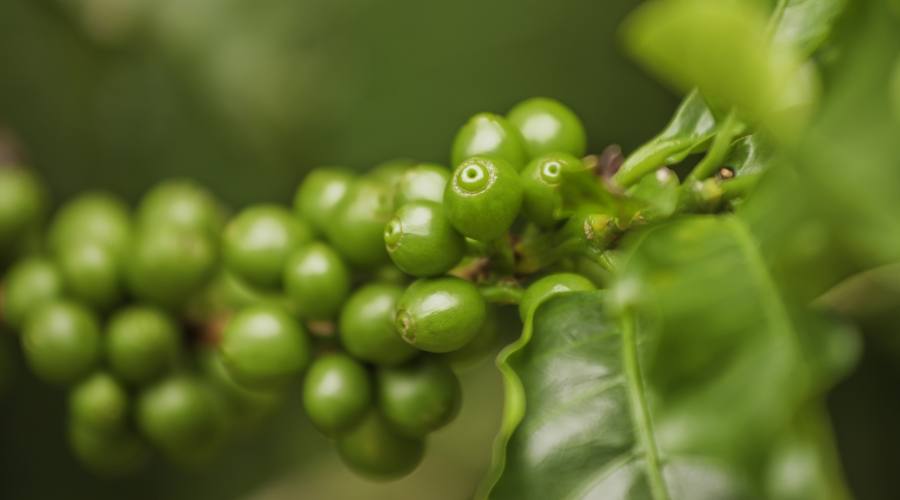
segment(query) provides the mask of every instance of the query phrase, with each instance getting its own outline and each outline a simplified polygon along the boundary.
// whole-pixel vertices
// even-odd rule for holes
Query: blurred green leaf
[[[894,109],[895,119],[900,120],[900,58],[899,56],[895,63],[895,65],[892,80],[892,102]]]
[[[791,139],[803,128],[817,96],[817,84],[814,71],[803,65],[791,46],[772,44],[764,14],[759,8],[747,3],[700,0],[653,1],[641,7],[627,20],[624,29],[626,45],[635,58],[658,76],[686,92],[695,87],[717,106],[735,107],[742,118],[763,126],[776,136]]]
[[[652,385],[656,387],[665,416],[659,420],[659,430],[669,438],[668,444],[678,449],[714,450],[741,463],[752,463],[771,443],[772,436],[792,419],[799,405],[821,390],[830,371],[823,366],[841,366],[851,361],[831,364],[821,347],[826,339],[847,334],[841,329],[825,328],[828,324],[784,300],[747,226],[735,217],[693,217],[654,228],[642,235],[620,275],[619,286],[630,290],[638,300],[636,308],[645,325],[658,325],[658,340],[647,374]]]
[[[772,168],[762,177],[750,196],[737,210],[738,216],[744,220],[758,242],[761,254],[772,271],[773,277],[785,294],[799,301],[809,301],[851,275],[862,270],[860,266],[846,258],[849,251],[842,242],[842,235],[833,231],[828,220],[822,218],[814,193],[810,192],[808,181],[794,168],[782,158],[776,157]]]
[[[758,466],[768,462],[807,403],[820,397],[824,390],[855,361],[853,334],[783,300],[746,226],[735,217],[691,217],[651,228],[625,244],[628,254],[615,286],[608,292],[558,298],[539,308],[524,336],[498,359],[508,390],[505,419],[495,452],[491,498],[713,498],[762,498],[770,480]],[[824,498],[843,499],[842,488],[835,487]],[[806,491],[818,491],[815,485],[804,484]]]
[[[847,0],[782,0],[783,10],[775,12],[777,17],[773,20],[773,39],[776,44],[791,46],[799,53],[806,56],[811,54],[823,44],[829,37],[834,25],[847,5]]]
[[[831,69],[830,89],[819,116],[792,157],[802,178],[801,188],[814,200],[817,216],[827,222],[829,231],[835,234],[852,259],[865,266],[870,266],[900,261],[900,186],[900,169],[897,162],[900,157],[900,123],[888,102],[891,96],[892,72],[900,50],[900,32],[897,21],[883,0],[856,1],[843,37],[835,42],[840,48],[841,56]]]
[[[778,164],[766,174],[753,194],[738,211],[761,245],[761,251],[785,291],[801,300],[809,300],[823,293],[850,275],[872,267],[900,261],[900,179],[897,160],[900,156],[900,123],[886,104],[890,93],[892,65],[900,52],[900,36],[895,19],[882,0],[855,2],[845,17],[840,36],[831,42],[840,56],[830,64],[826,80],[829,91],[814,122],[797,147],[786,149],[772,159]]]
[[[661,134],[631,154],[616,177],[617,181],[627,186],[657,166],[679,163],[689,154],[705,150],[715,136],[721,132],[721,127],[698,91],[694,89],[688,93],[669,125]],[[769,37],[773,38],[773,54],[779,45],[797,53],[798,57],[812,54],[829,36],[845,5],[845,0],[784,0],[778,4],[764,36],[760,36],[762,23],[757,19],[756,26],[744,26],[747,30],[752,31],[759,47],[746,47],[735,41],[735,48],[719,50],[754,51],[765,50],[769,45]],[[678,67],[683,46],[671,48],[654,44],[652,51],[674,60],[667,62]],[[712,70],[717,62],[707,63],[700,61],[700,73]],[[655,30],[658,24],[651,11],[651,20],[645,22],[649,32]],[[734,189],[740,183],[740,193],[746,192],[750,179],[731,184]],[[685,75],[690,81],[686,85],[699,84],[701,79],[691,75]],[[799,94],[812,89],[801,87],[785,92]],[[730,143],[732,137],[741,127],[736,130],[729,127],[727,139]],[[708,79],[716,86],[723,84],[715,75]],[[692,57],[706,58],[704,50]],[[718,158],[709,158],[710,163],[718,163]],[[676,71],[691,71],[686,67]],[[713,96],[718,95],[719,91],[714,89]],[[753,153],[745,150],[737,154]],[[731,67],[726,67],[725,72],[731,72]],[[644,57],[660,57],[649,54]],[[639,14],[637,24],[641,27]],[[751,72],[757,72],[752,68],[747,69]],[[811,77],[808,70],[805,75]]]
[[[843,479],[829,420],[826,410],[818,405],[813,406],[802,411],[774,449],[766,469],[766,498],[773,500],[798,500],[840,498],[851,498]]]

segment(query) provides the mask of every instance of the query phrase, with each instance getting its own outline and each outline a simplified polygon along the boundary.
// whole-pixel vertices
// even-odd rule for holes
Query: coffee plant
[[[496,359],[505,384],[504,414],[491,467],[477,496],[501,499],[849,499],[823,402],[826,392],[853,368],[861,344],[848,313],[836,299],[842,282],[859,273],[878,273],[900,260],[900,4],[879,0],[780,0],[767,12],[768,2],[673,0],[645,3],[623,25],[624,46],[646,69],[686,95],[663,132],[626,156],[615,145],[590,155],[585,127],[574,111],[554,99],[528,98],[503,115],[486,112],[471,117],[449,143],[451,166],[395,159],[361,174],[337,167],[314,168],[301,183],[291,206],[265,203],[231,211],[204,188],[188,180],[165,181],[149,190],[134,208],[106,191],[84,193],[63,203],[50,217],[47,191],[31,171],[14,164],[0,170],[0,254],[9,267],[2,282],[2,320],[16,330],[29,369],[45,383],[68,388],[68,444],[84,466],[100,475],[127,475],[143,467],[151,453],[188,467],[214,456],[232,436],[250,432],[286,398],[299,398],[313,425],[330,438],[347,467],[372,480],[399,479],[415,469],[426,452],[428,435],[452,422],[462,402],[457,371],[502,349]],[[506,347],[501,331],[511,325],[522,333]]]

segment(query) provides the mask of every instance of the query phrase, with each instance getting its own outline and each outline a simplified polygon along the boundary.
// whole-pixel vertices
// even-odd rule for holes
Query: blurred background
[[[0,120],[17,132],[27,149],[30,163],[46,177],[57,195],[66,196],[87,188],[106,188],[134,198],[155,181],[170,176],[190,176],[206,184],[227,201],[238,204],[262,200],[287,200],[297,182],[311,166],[333,163],[362,169],[398,156],[447,163],[453,132],[477,111],[504,112],[526,96],[545,95],[561,99],[583,116],[595,149],[614,141],[631,148],[660,128],[674,106],[674,99],[627,62],[618,49],[615,29],[636,1],[441,1],[433,2],[352,0],[338,3],[325,0],[249,2],[237,0],[3,0],[0,4]]]
[[[587,126],[591,153],[617,142],[627,152],[662,129],[678,100],[623,57],[617,42],[617,26],[636,0],[494,0],[422,1],[324,0],[251,2],[235,0],[0,0],[0,155],[17,154],[48,182],[57,203],[88,189],[106,189],[133,200],[156,181],[183,176],[204,183],[234,208],[258,201],[288,202],[304,172],[318,165],[342,165],[361,170],[396,157],[447,163],[452,135],[468,116],[480,111],[504,112],[523,98],[541,95],[557,98],[576,110]],[[199,469],[179,470],[161,463],[129,481],[98,480],[78,466],[65,445],[65,394],[33,381],[14,358],[0,398],[0,499],[281,499],[285,498],[468,499],[487,466],[503,400],[500,378],[490,361],[464,374],[462,416],[432,438],[425,463],[413,476],[393,484],[375,484],[359,479],[340,464],[332,446],[306,423],[296,397],[262,424],[263,429],[239,441],[217,461]],[[830,402],[849,481],[860,498],[891,498],[892,464],[900,463],[899,450],[885,450],[879,443],[898,442],[896,424],[900,409],[896,360],[880,347],[869,349],[858,371],[836,389]],[[842,291],[838,303],[876,293],[879,287],[899,287],[897,274]],[[898,304],[881,304],[860,318],[864,328],[883,332]]]
[[[664,124],[678,101],[624,58],[617,44],[617,26],[636,1],[421,1],[325,0],[251,2],[231,0],[0,0],[0,129],[0,138],[47,181],[57,203],[88,189],[107,189],[133,200],[154,183],[169,177],[190,177],[206,185],[234,208],[260,201],[288,202],[304,172],[317,165],[342,165],[361,170],[396,157],[448,163],[452,134],[471,115],[480,111],[506,112],[515,102],[538,94],[560,99],[578,112],[587,126],[592,152],[614,142],[629,150],[651,136]],[[237,442],[220,459],[200,469],[179,470],[162,463],[128,481],[97,480],[78,465],[65,445],[65,394],[35,381],[19,368],[0,401],[0,499],[173,499],[280,498],[468,499],[487,466],[501,410],[503,386],[490,361],[463,375],[463,409],[459,419],[430,439],[426,461],[413,476],[392,484],[368,483],[346,470],[330,444],[304,420],[297,396],[262,424],[262,429]]]

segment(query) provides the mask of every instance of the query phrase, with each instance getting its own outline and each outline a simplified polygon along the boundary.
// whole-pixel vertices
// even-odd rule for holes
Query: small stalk
[[[513,244],[508,233],[500,238],[491,242],[487,245],[488,255],[491,262],[492,269],[502,274],[510,274],[515,270],[516,262]]]
[[[479,290],[486,301],[495,304],[516,305],[521,301],[524,291],[518,283],[514,281],[503,281],[494,284],[486,285],[479,287]]]
[[[725,181],[721,183],[722,197],[725,200],[733,200],[744,196],[750,192],[755,187],[759,180],[759,174],[751,174],[740,176]]]
[[[636,183],[644,176],[654,172],[659,168],[668,164],[668,158],[672,155],[684,150],[692,145],[695,140],[693,137],[681,137],[652,142],[643,146],[629,156],[618,171],[612,178],[613,182],[621,188],[626,188]]]
[[[732,141],[741,128],[741,124],[737,120],[735,112],[732,110],[727,115],[704,158],[698,163],[686,178],[686,183],[705,179],[712,175],[720,166],[727,156],[729,152]]]

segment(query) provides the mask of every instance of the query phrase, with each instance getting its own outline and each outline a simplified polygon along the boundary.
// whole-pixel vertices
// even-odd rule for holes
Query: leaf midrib
[[[761,306],[766,315],[766,319],[773,327],[785,332],[786,336],[797,343],[796,330],[775,283],[753,238],[742,221],[733,217],[727,217],[726,221],[736,237],[736,242],[750,269],[757,287],[767,292],[760,295]]]
[[[622,352],[627,390],[637,439],[641,444],[646,458],[648,479],[653,500],[669,500],[670,496],[666,483],[663,477],[656,440],[645,392],[645,383],[641,369],[637,349],[634,314],[629,310],[625,310],[622,315],[621,329],[622,333]]]
[[[627,311],[622,314],[622,344],[625,381],[628,391],[637,439],[643,447],[647,458],[647,471],[653,500],[669,500],[670,494],[662,473],[661,461],[653,427],[651,414],[646,399],[646,387],[639,360],[634,318],[633,312]],[[733,217],[724,218],[735,238],[735,242],[754,279],[757,288],[768,292],[763,294],[761,307],[766,313],[766,322],[796,342],[793,323],[778,293],[775,283],[765,264],[764,260],[747,229],[740,220]]]

